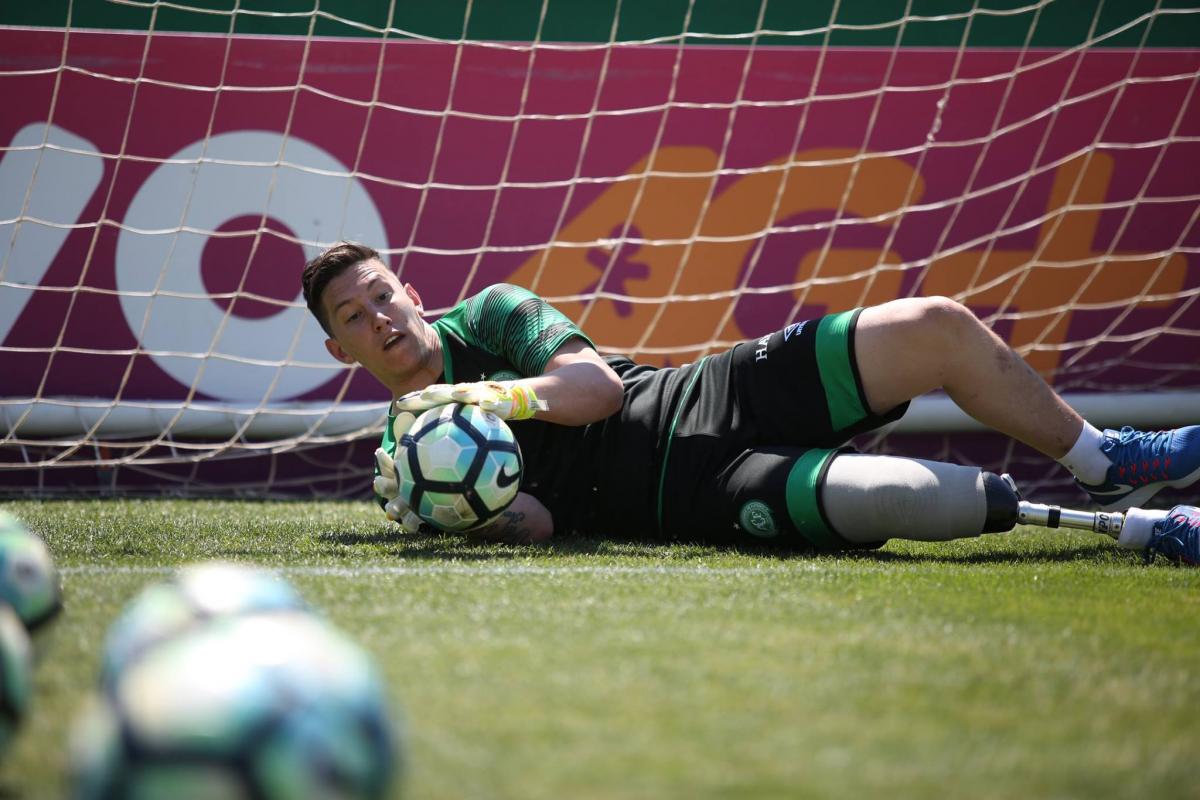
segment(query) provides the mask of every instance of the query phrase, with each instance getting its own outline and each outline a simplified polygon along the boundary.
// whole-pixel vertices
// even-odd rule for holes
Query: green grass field
[[[63,797],[66,732],[96,674],[103,633],[128,598],[175,566],[216,557],[278,568],[316,606],[375,655],[404,716],[409,767],[400,788],[409,798],[662,798],[887,797],[1200,797],[1195,754],[1200,731],[1199,571],[1143,563],[1097,536],[1029,531],[944,545],[893,544],[871,554],[819,557],[571,538],[549,548],[490,545],[453,537],[403,537],[388,527],[370,504],[161,501],[5,503],[46,539],[63,574],[66,605],[36,674],[35,710],[0,768],[0,797]]]

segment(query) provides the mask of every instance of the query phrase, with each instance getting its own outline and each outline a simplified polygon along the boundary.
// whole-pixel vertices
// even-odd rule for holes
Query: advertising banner
[[[570,47],[211,35],[0,29],[0,147],[0,395],[11,398],[84,397],[252,404],[386,400],[372,378],[332,361],[300,298],[299,271],[320,245],[348,237],[375,246],[436,314],[494,281],[518,282],[557,302],[605,349],[668,365],[820,313],[917,294],[952,294],[972,307],[1060,389],[1101,391],[1139,386],[1194,387],[1200,311],[1200,103],[1195,102],[1197,51],[858,49],[642,46]]]

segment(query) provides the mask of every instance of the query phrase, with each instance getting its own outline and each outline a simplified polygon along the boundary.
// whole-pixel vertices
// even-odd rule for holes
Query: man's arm
[[[623,403],[623,387],[620,378],[590,345],[582,339],[574,338],[564,343],[553,353],[541,375],[521,380],[522,384],[532,386],[538,398],[548,406],[547,410],[536,412],[535,418],[552,423],[571,426],[584,425],[604,419],[620,410]]]
[[[623,385],[619,377],[584,339],[572,338],[560,345],[548,360],[541,374],[533,377],[501,382],[488,381],[433,385],[397,398],[393,404],[393,415],[405,412],[417,414],[427,409],[454,402],[479,406],[503,419],[517,422],[534,417],[554,424],[577,426],[599,421],[619,411],[624,401]]]
[[[534,497],[522,492],[514,500],[509,506],[497,519],[485,526],[475,529],[470,532],[483,538],[515,544],[530,544],[543,543],[549,540],[553,533],[553,523],[550,513],[541,502]]]

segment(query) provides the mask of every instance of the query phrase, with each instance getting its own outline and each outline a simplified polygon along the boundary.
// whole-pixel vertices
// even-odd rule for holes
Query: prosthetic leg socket
[[[1015,526],[1018,516],[1018,495],[1001,477],[977,468],[917,459],[848,453],[838,455],[831,461],[821,489],[822,508],[832,528],[848,541],[866,543],[895,538],[929,541],[942,541],[1008,530]]]

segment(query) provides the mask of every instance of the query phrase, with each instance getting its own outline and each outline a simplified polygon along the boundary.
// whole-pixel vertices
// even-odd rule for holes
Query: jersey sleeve
[[[496,284],[468,300],[460,323],[464,329],[459,334],[508,360],[526,377],[540,375],[557,349],[572,338],[580,338],[594,349],[594,343],[567,317],[544,300],[525,288],[507,284]]]

